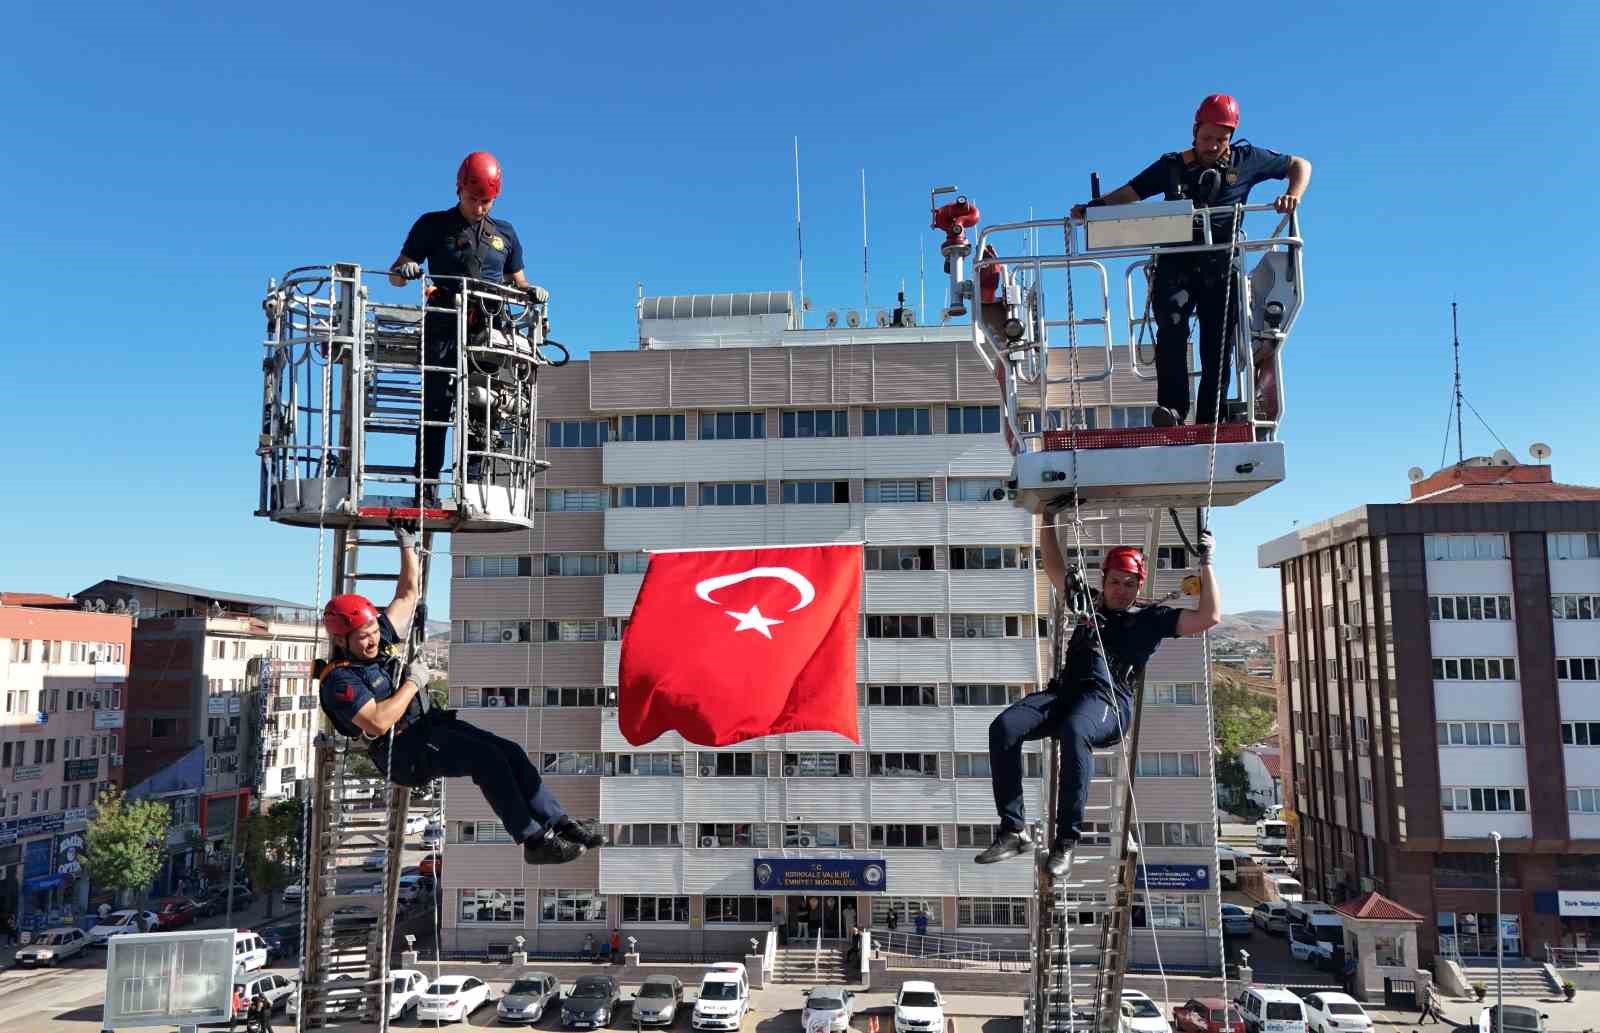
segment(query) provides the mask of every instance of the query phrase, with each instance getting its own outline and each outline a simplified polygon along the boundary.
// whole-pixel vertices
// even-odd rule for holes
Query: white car
[[[352,986],[347,989],[330,989],[325,997],[323,1014],[337,1014],[345,1011],[358,1002],[360,991],[359,986]],[[291,993],[287,999],[285,1011],[289,1017],[294,1017],[297,1013],[299,993]],[[326,983],[331,984],[352,981],[352,976],[341,973],[330,977]]]
[[[419,1021],[463,1021],[478,1008],[490,1002],[490,988],[484,981],[473,976],[461,975],[449,975],[436,980],[427,987],[421,997],[416,1016]]]
[[[830,1033],[849,1029],[852,1016],[852,993],[840,987],[825,986],[812,989],[808,992],[801,1016],[802,1029],[807,1033]]]
[[[407,815],[404,826],[404,836],[413,836],[421,834],[428,826],[430,820],[428,816],[423,814],[412,813]]]
[[[1530,1007],[1507,1004],[1504,1008],[1504,1023],[1495,1020],[1500,1010],[1497,1005],[1481,1009],[1478,1015],[1476,1025],[1478,1033],[1545,1033],[1545,1023],[1549,1016]]]
[[[287,886],[282,890],[281,899],[284,904],[302,901],[304,894],[304,887],[302,883],[297,882]]]
[[[418,970],[394,969],[390,972],[392,981],[389,1014],[391,1020],[418,1009],[424,991],[427,987],[427,980],[424,974]]]
[[[1373,1026],[1372,1020],[1359,1002],[1349,995],[1339,992],[1317,992],[1304,997],[1304,1003],[1309,1033],[1338,1033],[1342,1031],[1370,1031]]]
[[[943,1033],[945,1026],[942,998],[933,983],[928,981],[907,981],[901,985],[895,1001],[894,1014],[894,1033]]]
[[[103,946],[111,936],[138,932],[137,917],[142,913],[135,909],[124,909],[113,912],[88,930],[87,938],[92,945]],[[142,912],[145,919],[147,932],[155,929],[157,917],[153,911]]]
[[[1124,989],[1122,993],[1122,1010],[1121,1027],[1122,1033],[1171,1033],[1171,1026],[1163,1016],[1159,1008],[1148,995],[1138,990]]]
[[[49,930],[31,944],[18,950],[15,955],[15,963],[20,966],[34,965],[38,966],[55,965],[80,953],[87,947],[90,941],[82,930],[71,927],[58,927]]]
[[[247,1004],[259,993],[267,999],[273,1011],[284,1011],[295,996],[295,982],[277,973],[259,973],[252,976],[235,978],[234,985],[235,989],[242,992]]]

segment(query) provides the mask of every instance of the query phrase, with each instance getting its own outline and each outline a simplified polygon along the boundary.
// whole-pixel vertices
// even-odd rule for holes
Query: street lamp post
[[[1501,912],[1501,834],[1497,831],[1491,831],[1490,835],[1494,845],[1495,897],[1494,932],[1496,942],[1496,968],[1497,976],[1495,1021],[1491,1025],[1491,1031],[1503,1028],[1503,938]]]

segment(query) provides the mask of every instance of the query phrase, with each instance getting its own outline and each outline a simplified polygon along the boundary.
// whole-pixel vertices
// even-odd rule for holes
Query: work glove
[[[400,524],[394,524],[393,529],[397,542],[402,550],[409,551],[414,551],[416,547],[416,538],[414,532]]]
[[[1199,566],[1205,567],[1210,565],[1215,545],[1215,539],[1213,534],[1208,528],[1199,533],[1196,544],[1196,552]]]
[[[432,677],[431,670],[420,659],[414,661],[406,667],[402,677],[402,683],[411,682],[417,685],[419,699],[427,695],[427,687]]]
[[[401,262],[392,267],[391,271],[407,280],[414,280],[421,277],[422,273],[420,264],[414,261]]]
[[[531,285],[526,290],[526,296],[528,304],[533,305],[542,305],[548,302],[549,298],[549,293],[547,289],[537,285]]]

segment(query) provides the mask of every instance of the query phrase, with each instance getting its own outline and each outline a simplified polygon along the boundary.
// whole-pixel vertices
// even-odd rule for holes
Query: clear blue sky
[[[1495,11],[1347,3],[1326,14],[1282,4],[1145,5],[1136,16],[1074,5],[908,5],[819,4],[593,5],[576,14],[530,13],[508,5],[347,4],[290,10],[260,5],[170,5],[166,11],[26,4],[7,17],[15,52],[0,70],[7,111],[0,184],[6,197],[5,300],[0,306],[0,452],[7,483],[0,511],[0,586],[67,593],[119,572],[305,599],[313,592],[313,534],[254,519],[262,291],[266,278],[294,265],[343,258],[387,264],[417,212],[452,204],[454,166],[466,150],[493,149],[507,170],[499,214],[518,226],[531,275],[553,291],[556,335],[584,350],[631,346],[635,281],[651,293],[788,288],[794,284],[791,137],[801,136],[809,293],[823,309],[860,298],[858,169],[868,170],[876,305],[888,305],[900,275],[914,283],[930,185],[957,181],[993,220],[1061,210],[1083,196],[1090,168],[1115,186],[1163,151],[1185,145],[1194,103],[1216,89],[1242,98],[1245,138],[1311,158],[1316,174],[1304,211],[1309,298],[1288,357],[1290,480],[1245,507],[1216,516],[1228,610],[1279,605],[1275,578],[1253,567],[1258,542],[1359,503],[1403,498],[1408,466],[1438,466],[1449,385],[1449,300],[1461,299],[1466,392],[1516,454],[1547,440],[1559,480],[1600,484],[1593,301],[1600,271],[1590,239],[1599,223],[1595,7],[1533,3]],[[1468,451],[1497,447],[1469,414]]]

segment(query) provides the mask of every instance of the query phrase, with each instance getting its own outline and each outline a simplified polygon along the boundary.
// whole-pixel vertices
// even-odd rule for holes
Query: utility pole
[[[1464,448],[1462,436],[1462,400],[1460,358],[1460,349],[1457,314],[1457,303],[1452,300],[1452,325],[1454,368],[1454,384],[1455,412],[1458,448],[1458,464],[1464,460]]]

